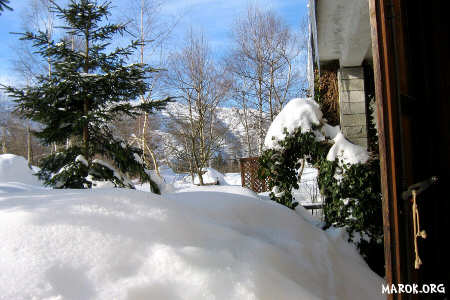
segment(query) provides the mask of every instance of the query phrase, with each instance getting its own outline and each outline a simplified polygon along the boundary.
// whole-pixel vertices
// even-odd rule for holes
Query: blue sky
[[[251,1],[241,0],[164,0],[162,8],[162,18],[180,18],[176,28],[173,33],[172,42],[172,48],[176,48],[178,42],[182,40],[187,30],[191,27],[196,31],[203,32],[214,52],[220,54],[226,48],[230,41],[230,29],[237,17],[245,13],[248,4],[255,4],[262,8],[271,8],[284,19],[285,22],[295,30],[299,28],[301,19],[305,16],[307,0],[255,0]],[[3,12],[0,18],[0,82],[4,83],[8,83],[16,80],[17,76],[13,70],[11,61],[16,54],[12,51],[14,44],[18,42],[18,37],[8,33],[22,31],[22,16],[29,0],[12,0],[10,4],[14,9],[12,12],[8,11]],[[112,17],[122,15],[131,0],[111,0],[115,8]]]

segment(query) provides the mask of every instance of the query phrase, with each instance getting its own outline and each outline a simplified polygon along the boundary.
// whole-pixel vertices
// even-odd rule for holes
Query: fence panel
[[[241,178],[242,186],[250,189],[257,193],[259,193],[268,191],[268,177],[263,180],[258,178],[259,161],[257,157],[250,157],[248,158],[241,158],[240,160]]]

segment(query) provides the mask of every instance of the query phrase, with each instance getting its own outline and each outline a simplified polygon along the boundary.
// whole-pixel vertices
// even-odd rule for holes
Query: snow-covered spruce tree
[[[141,159],[141,150],[130,146],[117,138],[109,125],[111,121],[125,117],[136,117],[143,113],[163,108],[169,99],[134,105],[129,102],[149,90],[146,82],[147,74],[158,71],[144,64],[135,64],[127,65],[127,59],[140,44],[136,40],[126,47],[107,52],[114,34],[123,34],[126,29],[124,24],[108,24],[107,20],[109,15],[110,2],[100,3],[95,0],[71,0],[67,8],[63,8],[51,1],[57,16],[65,22],[64,30],[70,35],[78,37],[85,42],[81,51],[73,50],[70,44],[63,38],[59,43],[48,39],[46,32],[24,33],[21,39],[32,41],[39,54],[50,61],[53,70],[50,75],[37,77],[37,85],[21,89],[13,87],[6,88],[10,95],[15,98],[19,111],[25,116],[44,125],[43,129],[34,133],[46,144],[65,145],[57,152],[44,158],[41,163],[41,170],[38,175],[47,185],[59,188],[90,188],[98,181],[110,181],[117,187],[133,187],[129,177],[140,177],[142,182],[150,182],[154,192],[158,192],[158,188],[151,180]],[[112,166],[101,159],[111,162]]]

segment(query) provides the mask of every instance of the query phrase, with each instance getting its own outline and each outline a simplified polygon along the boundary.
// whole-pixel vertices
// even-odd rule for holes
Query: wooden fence
[[[263,180],[258,178],[258,172],[259,164],[258,157],[250,157],[248,158],[241,158],[240,160],[241,180],[242,186],[250,189],[257,193],[259,193],[268,191],[268,177]]]

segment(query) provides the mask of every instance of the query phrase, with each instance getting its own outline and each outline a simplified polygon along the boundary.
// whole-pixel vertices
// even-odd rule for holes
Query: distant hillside
[[[248,156],[247,138],[244,126],[242,120],[242,110],[235,108],[221,107],[217,109],[215,126],[217,126],[223,129],[223,144],[220,153],[224,159],[234,159]],[[165,110],[155,113],[152,117],[152,121],[156,126],[152,125],[153,132],[159,135],[163,144],[173,138],[169,130],[171,121],[173,123],[173,116],[182,117],[188,117],[188,107],[184,104],[175,102],[168,104]],[[250,140],[255,152],[257,143],[256,137],[257,137],[255,126],[249,130],[250,134]],[[255,124],[257,123],[254,119],[249,121]],[[254,110],[251,113],[256,114]]]
[[[217,109],[216,115],[215,126],[221,128],[223,139],[220,149],[215,155],[226,161],[234,160],[244,157],[250,156],[248,146],[247,136],[245,130],[242,119],[242,110],[232,107],[221,107]],[[188,109],[186,105],[181,103],[174,102],[168,104],[165,110],[156,112],[150,116],[150,130],[149,135],[152,147],[157,154],[158,159],[163,163],[169,163],[174,159],[167,145],[178,145],[170,129],[171,125],[174,121],[172,116],[181,117],[188,117]],[[7,146],[7,152],[27,157],[26,156],[26,128],[27,124],[31,125],[32,129],[38,129],[39,125],[34,122],[28,122],[11,113],[13,106],[10,101],[0,101],[0,138]],[[131,143],[138,142],[133,138],[138,134],[139,123],[133,119],[115,123],[115,133]],[[249,121],[250,126],[249,131],[249,138],[252,151],[251,155],[256,155],[258,142],[257,138],[256,121],[255,116],[257,112],[251,109],[250,114],[253,114]],[[42,146],[37,139],[33,137],[32,141],[33,145],[33,161],[36,165],[39,159],[46,153],[51,151],[50,146]]]

